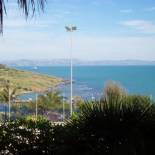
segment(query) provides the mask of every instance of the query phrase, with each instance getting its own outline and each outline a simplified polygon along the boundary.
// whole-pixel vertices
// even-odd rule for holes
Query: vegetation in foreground
[[[155,133],[155,107],[154,102],[149,97],[141,96],[132,96],[128,95],[119,89],[113,92],[114,88],[119,88],[114,83],[114,87],[105,90],[103,97],[100,101],[92,101],[84,103],[80,108],[79,112],[73,117],[64,124],[58,125],[53,124],[45,119],[31,120],[32,119],[23,120],[19,120],[8,123],[1,124],[0,131],[0,154],[4,154],[23,155],[30,154],[63,155],[124,155],[154,155],[155,153],[154,145]]]

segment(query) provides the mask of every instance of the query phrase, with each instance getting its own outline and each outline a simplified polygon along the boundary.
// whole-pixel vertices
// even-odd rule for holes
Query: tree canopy
[[[17,3],[19,7],[23,12],[26,18],[29,16],[30,11],[32,11],[33,15],[36,11],[37,10],[39,10],[44,11],[44,7],[46,2],[46,0],[17,0]],[[2,35],[3,31],[3,26],[4,14],[7,14],[6,3],[9,3],[9,0],[0,0],[0,32]]]
[[[10,81],[8,80],[6,81],[0,81],[0,82],[3,86],[3,88],[0,92],[0,102],[5,102],[3,103],[7,102],[8,104],[9,100],[10,97],[10,100],[14,100],[15,99],[17,95],[17,90],[20,89],[16,87],[12,87]]]

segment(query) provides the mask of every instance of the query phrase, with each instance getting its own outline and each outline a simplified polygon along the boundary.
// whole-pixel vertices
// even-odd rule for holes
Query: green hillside
[[[0,67],[0,81],[9,80],[12,86],[15,87],[19,87],[21,88],[19,92],[20,93],[22,93],[32,91],[42,92],[48,90],[48,88],[54,87],[64,82],[65,81],[61,78],[54,77],[37,73],[32,72],[28,71],[19,70],[12,68],[10,68]],[[1,83],[1,88],[3,88],[3,86]]]

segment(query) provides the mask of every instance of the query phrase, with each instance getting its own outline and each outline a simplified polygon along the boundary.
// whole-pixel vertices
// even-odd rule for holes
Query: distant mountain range
[[[66,66],[70,65],[70,60],[66,59],[61,59],[45,60],[32,60],[23,59],[19,60],[5,60],[1,61],[0,59],[0,64],[4,64],[10,66]],[[104,65],[135,65],[155,65],[155,59],[154,61],[142,60],[100,60],[96,61],[80,60],[74,59],[73,61],[73,65],[78,66],[84,66],[82,65],[92,66],[97,65],[95,66]]]

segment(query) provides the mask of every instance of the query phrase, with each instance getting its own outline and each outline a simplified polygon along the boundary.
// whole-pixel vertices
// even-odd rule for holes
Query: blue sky
[[[0,60],[13,59],[56,59],[69,58],[69,37],[64,28],[65,25],[75,25],[79,28],[73,35],[73,57],[77,59],[90,60],[119,60],[130,59],[151,60],[155,60],[155,0],[47,0],[47,4],[44,13],[37,14],[32,18],[25,20],[21,10],[19,10],[15,0],[10,0],[6,6],[8,10],[7,16],[5,16],[4,25],[4,35],[0,39]]]

